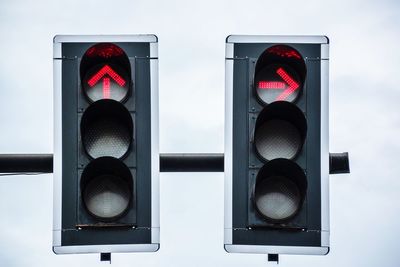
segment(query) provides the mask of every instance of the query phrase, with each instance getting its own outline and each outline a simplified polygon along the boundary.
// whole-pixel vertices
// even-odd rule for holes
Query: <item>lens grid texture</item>
[[[256,130],[255,135],[255,145],[258,152],[261,157],[266,160],[271,160],[277,158],[281,158],[292,159],[297,153],[301,147],[302,142],[300,133],[298,129],[292,124],[284,120],[269,120],[264,123]]]
[[[85,188],[83,195],[85,205],[89,212],[95,216],[101,218],[105,219],[109,219],[114,218],[121,215],[128,207],[130,200],[130,195],[129,184],[123,179],[119,177],[108,175],[103,175],[94,178],[89,181]]]
[[[294,215],[297,211],[299,207],[301,201],[301,197],[300,192],[298,188],[295,183],[286,177],[282,176],[274,176],[272,177],[268,177],[262,180],[256,185],[255,194],[255,201],[258,211],[265,217],[269,219],[276,220],[284,220]]]
[[[91,157],[96,158],[103,156],[111,156],[117,158],[121,158],[127,151],[131,142],[130,138],[130,134],[128,128],[123,124],[117,121],[111,117],[100,117],[87,127],[86,133],[83,137],[83,141],[87,152]]]

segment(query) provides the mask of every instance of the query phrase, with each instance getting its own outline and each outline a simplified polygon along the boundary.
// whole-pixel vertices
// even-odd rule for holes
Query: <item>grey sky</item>
[[[160,122],[161,152],[223,152],[224,55],[225,37],[230,34],[322,34],[330,37],[330,151],[350,151],[351,175],[331,176],[331,252],[326,256],[282,256],[280,266],[378,266],[397,267],[400,261],[398,250],[400,215],[399,197],[400,187],[399,141],[400,129],[399,105],[400,35],[400,4],[396,1],[316,1],[237,1],[187,1],[181,0],[159,1],[87,1],[1,0],[0,5],[0,120],[1,126],[0,153],[52,153],[53,120],[52,105],[52,37],[57,34],[126,34],[153,33],[159,37],[160,109]],[[161,174],[161,250],[155,254],[113,254],[113,266],[268,266],[265,255],[227,254],[223,249],[223,174],[192,174]],[[36,176],[0,176],[0,266],[100,266],[99,255],[77,255],[57,256],[51,251],[52,209],[52,174]]]

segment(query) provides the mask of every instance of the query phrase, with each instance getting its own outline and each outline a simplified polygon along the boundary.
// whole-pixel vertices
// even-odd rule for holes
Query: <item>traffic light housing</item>
[[[225,210],[224,243],[226,252],[278,254],[327,254],[329,250],[329,190],[328,107],[328,39],[324,36],[228,36],[226,44],[225,167]]]
[[[54,41],[54,156],[54,199],[53,250],[56,254],[73,253],[98,253],[156,251],[159,247],[159,162],[158,139],[158,72],[157,37],[153,35],[124,35],[119,36],[55,36]]]

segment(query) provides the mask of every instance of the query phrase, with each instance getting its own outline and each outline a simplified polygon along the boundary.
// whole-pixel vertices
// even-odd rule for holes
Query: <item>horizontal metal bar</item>
[[[160,154],[160,172],[224,172],[224,158],[223,154],[200,154],[186,153],[172,154],[169,153],[165,154]],[[0,173],[53,173],[53,154],[2,154],[0,157]]]
[[[164,154],[160,154],[160,172],[224,172],[224,154],[220,153],[216,153],[212,154],[208,153],[203,154],[189,153],[166,153]],[[53,154],[0,154],[0,173],[53,173]],[[330,153],[330,174],[345,173],[350,173],[349,166],[348,152],[343,153]]]
[[[210,154],[199,154],[185,153],[173,154],[167,153],[169,154],[160,154],[160,172],[224,172],[224,154],[220,153]]]
[[[53,154],[0,154],[0,173],[53,173]]]

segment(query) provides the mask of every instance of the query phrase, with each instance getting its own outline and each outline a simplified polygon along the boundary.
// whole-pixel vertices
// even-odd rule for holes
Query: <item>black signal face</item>
[[[80,67],[82,89],[89,105],[83,112],[80,124],[81,143],[85,153],[90,161],[82,173],[80,197],[88,215],[96,222],[115,223],[126,215],[129,209],[135,208],[132,201],[134,195],[132,171],[125,164],[124,159],[128,154],[133,153],[132,149],[134,126],[134,118],[123,102],[130,97],[131,76],[129,60],[123,50],[116,45],[108,43],[100,43],[89,48],[83,56]],[[132,224],[126,217],[123,221]]]
[[[253,139],[253,147],[258,158],[266,164],[259,170],[252,195],[254,207],[259,217],[270,223],[279,225],[287,222],[296,215],[301,208],[304,198],[306,187],[306,180],[304,172],[294,160],[301,151],[306,137],[307,123],[303,111],[294,103],[301,96],[306,74],[304,60],[296,50],[288,46],[282,45],[269,47],[259,58],[256,65],[253,87],[256,95],[263,108],[257,117]]]

